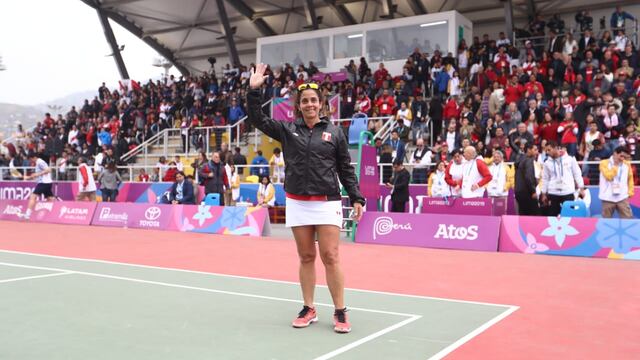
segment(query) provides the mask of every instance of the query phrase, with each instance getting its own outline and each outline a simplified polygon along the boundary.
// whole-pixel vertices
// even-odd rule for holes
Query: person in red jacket
[[[384,89],[382,95],[377,98],[375,103],[378,108],[378,114],[381,116],[390,116],[394,113],[395,103],[394,97],[390,95],[388,89]]]
[[[561,122],[557,130],[560,135],[560,143],[566,146],[568,154],[572,156],[576,156],[577,150],[577,144],[578,124],[574,121],[572,112],[566,113],[564,121]]]
[[[375,71],[373,75],[374,77],[376,89],[378,89],[382,86],[382,82],[386,79],[389,74],[383,63],[380,63],[379,66],[378,70]]]
[[[169,167],[166,172],[163,178],[164,183],[165,182],[174,182],[176,174],[178,171],[176,167],[176,163],[172,161],[169,165]]]
[[[456,119],[456,122],[459,118],[461,113],[461,107],[459,103],[458,102],[458,97],[456,96],[452,96],[446,104],[443,111],[443,118],[447,120],[454,118]]]
[[[505,100],[505,104],[509,104],[513,102],[518,103],[524,95],[525,88],[520,84],[519,84],[517,75],[513,75],[508,83],[505,88],[504,92]]]
[[[558,123],[552,116],[549,112],[545,112],[543,119],[543,121],[537,129],[538,133],[538,140],[542,141],[543,140],[557,142],[558,138]]]
[[[536,92],[538,92],[544,94],[544,89],[541,83],[537,80],[535,75],[531,75],[530,77],[530,81],[525,84],[525,90],[532,94]]]

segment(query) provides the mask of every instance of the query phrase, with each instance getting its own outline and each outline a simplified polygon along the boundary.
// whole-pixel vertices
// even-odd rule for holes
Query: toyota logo
[[[145,218],[150,221],[151,221],[155,220],[159,218],[161,214],[161,209],[158,207],[149,207],[145,212]]]

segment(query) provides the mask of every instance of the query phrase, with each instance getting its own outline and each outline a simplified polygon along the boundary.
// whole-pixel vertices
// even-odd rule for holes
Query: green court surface
[[[319,287],[316,292],[319,321],[306,329],[294,329],[289,324],[301,307],[299,286],[293,283],[96,261],[30,255],[0,251],[0,307],[2,314],[0,325],[0,359],[267,359],[440,359],[518,308],[511,306],[469,302],[357,290],[346,290],[353,331],[348,334],[335,334],[332,328],[332,307],[327,287]]]

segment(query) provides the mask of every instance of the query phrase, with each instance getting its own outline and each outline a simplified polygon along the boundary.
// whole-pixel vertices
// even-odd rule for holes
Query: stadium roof
[[[226,43],[227,34],[232,37],[236,51],[242,63],[247,63],[255,58],[256,38],[267,36],[305,31],[316,28],[328,28],[375,21],[392,17],[396,18],[443,11],[456,10],[474,22],[474,28],[484,24],[505,22],[504,2],[500,0],[476,0],[472,1],[450,0],[81,0],[144,41],[177,67],[182,72],[201,72],[211,68],[206,59],[212,56],[218,58],[217,67],[230,61],[230,51]],[[571,13],[583,8],[613,8],[614,3],[595,0],[512,0],[514,22],[526,20],[527,15],[535,11],[545,15],[557,13]],[[636,0],[615,2],[622,5],[636,3]]]

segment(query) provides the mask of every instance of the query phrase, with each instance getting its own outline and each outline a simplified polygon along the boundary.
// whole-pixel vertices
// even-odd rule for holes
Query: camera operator
[[[579,26],[581,34],[588,30],[592,30],[593,28],[593,16],[592,18],[587,10],[582,10],[575,15],[575,21]]]

